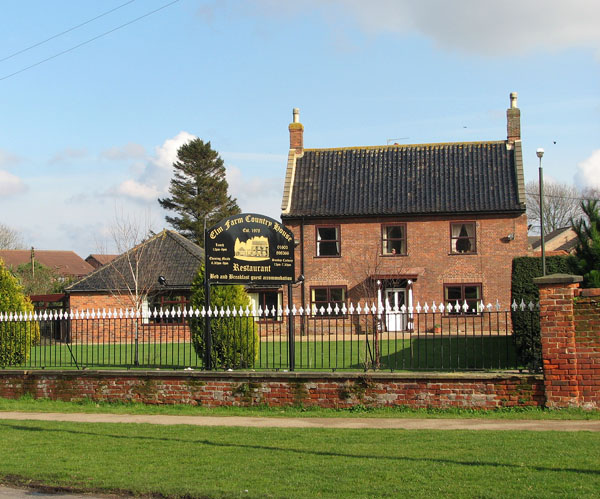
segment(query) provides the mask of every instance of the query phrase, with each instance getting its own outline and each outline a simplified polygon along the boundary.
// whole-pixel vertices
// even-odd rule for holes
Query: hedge
[[[537,306],[532,312],[528,308],[524,311],[519,310],[512,311],[513,337],[518,356],[519,364],[532,371],[540,371],[542,367],[540,329],[539,310]],[[512,300],[519,305],[523,300],[527,305],[531,302],[537,305],[539,301],[539,289],[532,279],[542,276],[542,263],[540,257],[518,257],[513,260],[512,277]],[[567,256],[547,256],[546,261],[546,274],[563,273],[573,273]]]

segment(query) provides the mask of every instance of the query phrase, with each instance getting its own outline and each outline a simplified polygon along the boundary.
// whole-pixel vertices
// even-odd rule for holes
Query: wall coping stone
[[[237,371],[230,372],[216,371],[209,371],[135,370],[47,370],[8,370],[2,369],[0,373],[0,377],[19,375],[34,377],[45,377],[60,376],[69,378],[82,377],[101,377],[174,378],[185,378],[220,379],[228,378],[232,380],[249,379],[275,379],[292,381],[297,380],[324,379],[363,379],[367,377],[372,380],[415,380],[419,379],[438,380],[469,380],[522,379],[536,379],[543,380],[543,374],[521,373],[517,371],[481,372],[412,372],[408,373],[372,372],[271,372]]]
[[[578,275],[564,274],[558,273],[532,279],[537,286],[541,285],[564,284],[571,284],[578,283],[583,281],[583,277]]]

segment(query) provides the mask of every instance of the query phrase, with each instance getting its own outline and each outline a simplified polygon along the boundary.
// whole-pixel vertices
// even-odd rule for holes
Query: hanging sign
[[[292,232],[280,222],[263,215],[245,213],[227,218],[207,230],[205,247],[207,274],[211,282],[223,284],[269,284],[274,285],[289,284],[294,281],[294,237]]]

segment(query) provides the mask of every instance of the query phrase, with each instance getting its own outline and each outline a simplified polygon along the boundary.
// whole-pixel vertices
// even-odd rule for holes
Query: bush
[[[35,322],[25,321],[1,321],[0,326],[0,366],[13,366],[23,364],[28,358],[31,347],[39,342],[39,327]],[[0,259],[0,313],[26,313],[33,312],[33,306],[29,300],[24,294],[18,281],[6,268]]]
[[[252,368],[258,356],[259,350],[259,339],[253,316],[211,317],[210,322],[212,340],[211,361],[213,367],[226,369],[233,368]],[[239,311],[240,307],[244,310],[250,305],[250,300],[243,287],[238,285],[224,285],[222,286],[211,286],[211,309],[235,309]],[[193,345],[197,354],[203,358],[206,350],[205,339],[205,318],[195,318],[190,321]],[[204,269],[201,268],[192,285],[192,292],[191,303],[193,307],[201,309],[204,305]]]
[[[539,311],[536,307],[532,312],[528,308],[524,311],[512,311],[513,339],[517,352],[519,364],[527,368],[531,371],[540,371],[542,367],[540,329]],[[536,305],[539,301],[539,289],[532,279],[542,276],[542,263],[540,257],[518,257],[513,260],[512,277],[512,298],[519,306],[522,300],[528,305],[531,301]],[[571,273],[572,270],[566,256],[548,256],[546,260],[546,274],[561,273]]]

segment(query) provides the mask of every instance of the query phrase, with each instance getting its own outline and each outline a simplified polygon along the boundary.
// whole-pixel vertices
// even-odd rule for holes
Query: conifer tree
[[[572,219],[572,226],[578,237],[578,241],[574,255],[571,259],[574,269],[584,277],[583,287],[591,287],[600,288],[600,203],[596,200],[589,200],[581,202],[581,207],[587,219],[583,218],[573,221]]]
[[[174,174],[169,189],[170,197],[158,200],[161,206],[167,210],[175,212],[176,216],[166,216],[166,221],[179,232],[199,245],[204,247],[203,236],[204,224],[209,227],[226,217],[240,213],[236,200],[228,195],[228,184],[225,178],[225,170],[224,163],[216,151],[211,148],[210,142],[204,142],[200,139],[195,139],[180,147],[177,154],[177,161],[173,162]]]
[[[0,367],[18,365],[27,360],[31,347],[38,343],[40,334],[38,326],[35,321],[21,320],[23,321],[0,321]],[[4,265],[0,258],[0,313],[12,314],[33,312],[34,308],[28,297],[23,293],[23,289],[18,281]]]

